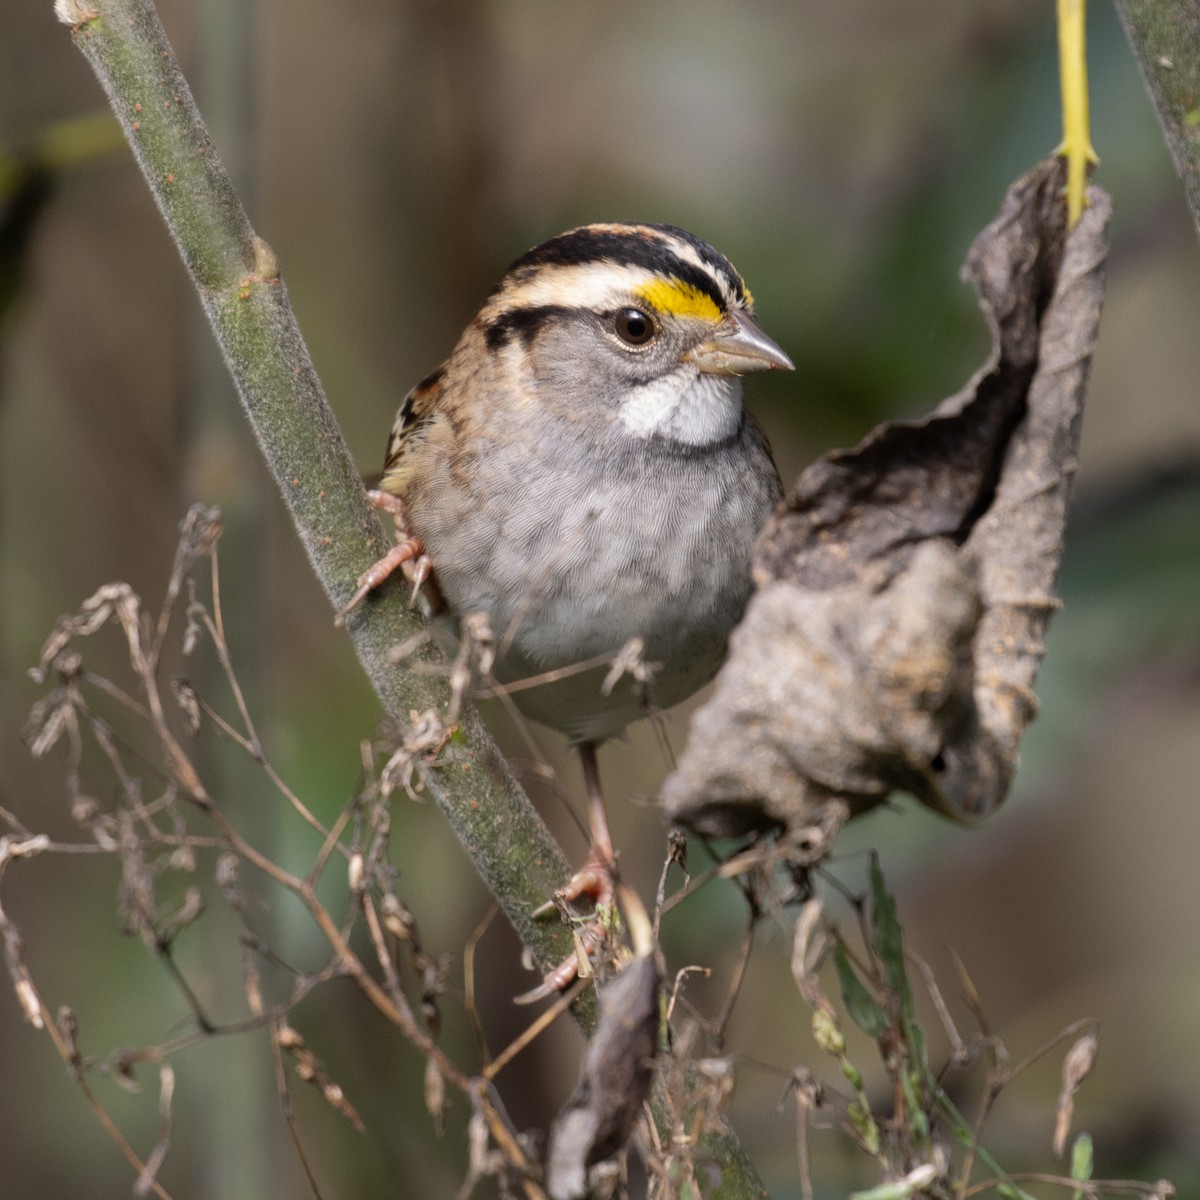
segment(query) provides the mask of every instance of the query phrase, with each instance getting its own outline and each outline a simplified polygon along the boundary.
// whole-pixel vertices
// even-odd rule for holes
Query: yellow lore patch
[[[722,319],[722,314],[718,306],[709,295],[695,287],[678,279],[656,279],[637,288],[635,294],[646,301],[657,310],[687,317],[696,317],[709,320],[715,323]]]

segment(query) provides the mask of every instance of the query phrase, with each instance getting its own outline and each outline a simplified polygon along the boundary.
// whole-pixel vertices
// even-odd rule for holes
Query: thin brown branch
[[[295,1119],[280,1039],[280,1032],[283,1023],[281,1018],[272,1018],[270,1025],[270,1039],[275,1070],[276,1086],[280,1109],[287,1129],[303,1171],[316,1200],[323,1200],[323,1196],[316,1178],[315,1173],[306,1153]]]

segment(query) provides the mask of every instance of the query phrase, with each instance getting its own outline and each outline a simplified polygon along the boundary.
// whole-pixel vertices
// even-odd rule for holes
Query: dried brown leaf
[[[1109,197],[1093,187],[1088,212],[1068,237],[1064,228],[1060,161],[1050,158],[1012,186],[999,216],[976,240],[963,272],[976,286],[994,341],[988,361],[967,387],[922,420],[881,425],[854,450],[830,453],[805,471],[756,544],[755,577],[759,591],[735,635],[713,699],[697,713],[688,747],[662,793],[670,819],[716,835],[806,824],[835,797],[864,812],[899,788],[956,820],[980,819],[1001,803],[1015,769],[1018,740],[1037,709],[1032,687],[1043,655],[1044,631],[1058,604],[1054,594],[1067,501],[1076,463],[1080,415],[1102,298]]]
[[[571,1101],[556,1118],[551,1134],[546,1167],[546,1188],[554,1200],[568,1200],[588,1194],[588,1169],[616,1154],[628,1140],[650,1086],[657,1043],[659,977],[653,954],[639,957],[600,991],[601,1020],[589,1043],[583,1077]]]

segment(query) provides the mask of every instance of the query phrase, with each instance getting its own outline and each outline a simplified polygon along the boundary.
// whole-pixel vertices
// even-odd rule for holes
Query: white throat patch
[[[733,435],[740,425],[742,408],[742,383],[739,377],[702,373],[686,366],[632,390],[620,405],[619,414],[622,425],[634,435],[645,438],[656,435],[686,444],[701,446],[721,441]]]

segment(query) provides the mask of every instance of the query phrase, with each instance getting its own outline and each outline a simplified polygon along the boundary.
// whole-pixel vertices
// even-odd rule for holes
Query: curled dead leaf
[[[1037,710],[1033,686],[1043,655],[1045,629],[1058,604],[1054,593],[1088,371],[1101,308],[1110,200],[1094,187],[1084,218],[1066,233],[1060,160],[1049,158],[1012,186],[997,219],[977,238],[965,266],[993,335],[992,354],[967,387],[923,419],[882,424],[853,451],[835,451],[808,467],[758,540],[753,568],[758,592],[734,638],[714,696],[694,717],[689,743],[662,794],[669,819],[713,835],[806,825],[835,798],[861,813],[901,789],[957,821],[986,817],[1003,800],[1015,769],[1019,739]]]
[[[571,1200],[588,1194],[588,1169],[618,1153],[630,1136],[652,1080],[659,1021],[659,975],[652,953],[636,958],[623,972],[600,989],[600,1022],[588,1045],[583,1077],[573,1097],[556,1118],[551,1132],[546,1165],[546,1189],[554,1200]]]

